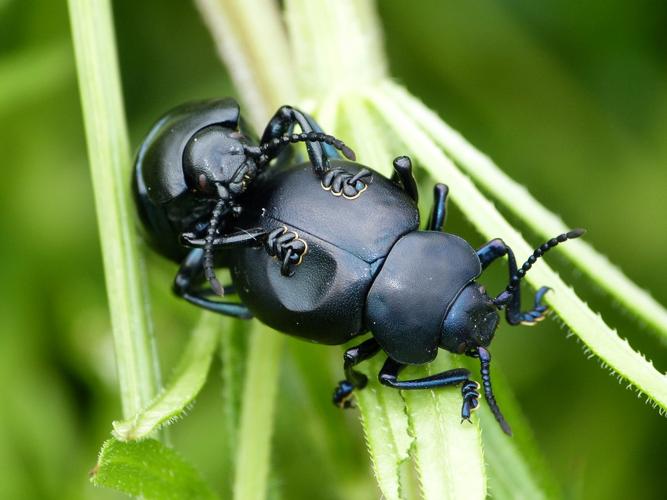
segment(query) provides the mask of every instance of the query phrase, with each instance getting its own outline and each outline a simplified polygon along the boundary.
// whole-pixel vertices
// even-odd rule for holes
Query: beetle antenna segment
[[[505,290],[498,295],[493,301],[496,306],[500,307],[505,305],[511,298],[518,287],[520,282],[531,268],[534,263],[548,251],[559,244],[571,239],[575,239],[586,233],[585,229],[578,228],[559,235],[547,241],[539,247],[535,249],[533,253],[515,273],[510,279],[508,285]]]
[[[289,143],[306,142],[322,142],[330,145],[342,152],[345,157],[352,161],[356,160],[356,156],[353,150],[342,141],[333,136],[320,132],[307,132],[309,133],[291,134],[286,134],[279,137],[275,138],[268,142],[260,145],[261,154],[259,158],[259,163],[262,164],[269,162],[275,157],[276,150],[281,146]]]
[[[482,386],[484,391],[485,397],[491,410],[504,432],[508,435],[512,436],[512,431],[499,408],[495,399],[492,389],[490,377],[490,363],[491,357],[489,351],[480,345],[477,350],[481,365]]]
[[[204,271],[205,277],[210,284],[212,289],[217,295],[222,296],[224,295],[224,290],[216,276],[214,269],[213,244],[220,219],[223,213],[223,209],[226,202],[225,200],[219,200],[216,204],[212,212],[212,216],[208,226],[204,249]]]

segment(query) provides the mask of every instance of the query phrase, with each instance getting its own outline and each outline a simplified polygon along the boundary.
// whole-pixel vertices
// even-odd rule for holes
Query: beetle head
[[[484,287],[473,281],[463,289],[450,308],[444,320],[441,334],[440,347],[452,352],[459,354],[476,350],[480,346],[484,347],[489,345],[493,337],[499,321],[498,308],[487,294]]]
[[[191,137],[186,146],[183,155],[183,166],[185,178],[188,186],[192,191],[207,197],[228,201],[232,201],[246,190],[248,182],[252,180],[257,172],[256,155],[250,141],[242,132],[219,125],[212,125],[198,131]]]

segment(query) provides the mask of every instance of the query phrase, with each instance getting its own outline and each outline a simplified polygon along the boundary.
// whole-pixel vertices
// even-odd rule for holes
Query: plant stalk
[[[131,159],[122,96],[114,36],[111,6],[109,0],[69,0],[69,9],[90,164],[104,265],[123,415],[127,418],[137,413],[153,399],[160,386],[160,376],[155,344],[149,320],[147,295],[134,226],[134,212],[130,195]]]

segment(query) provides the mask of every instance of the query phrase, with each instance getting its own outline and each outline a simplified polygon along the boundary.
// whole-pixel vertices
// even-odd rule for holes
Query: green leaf
[[[463,498],[470,499],[483,499],[486,495],[486,475],[478,423],[474,420],[472,426],[461,422],[461,394],[457,387],[451,387],[435,390],[403,391],[410,427],[410,433],[414,436],[415,442],[413,451],[423,497],[428,500],[453,499]],[[461,360],[443,351],[435,361],[424,367],[406,369],[405,379],[429,376],[456,367],[456,362]]]
[[[221,318],[213,313],[205,312],[197,325],[168,385],[147,407],[131,418],[120,422],[113,422],[113,436],[121,441],[138,440],[148,436],[163,425],[171,423],[185,412],[188,406],[198,394],[205,383],[215,351],[218,345],[220,334]]]
[[[377,381],[376,375],[382,366],[383,360],[376,358],[367,363],[362,370],[369,378],[369,383],[363,390],[357,392],[356,398],[360,411],[362,424],[373,468],[376,478],[385,498],[392,500],[405,498],[400,472],[400,464],[408,458],[408,453],[412,440],[408,433],[408,423],[405,411],[405,405],[398,391],[382,387]]]
[[[114,489],[133,496],[140,496],[147,500],[166,500],[213,499],[218,498],[193,467],[184,461],[182,457],[173,450],[152,439],[136,442],[120,442],[111,438],[103,444],[97,464],[91,474],[91,481],[96,485]]]

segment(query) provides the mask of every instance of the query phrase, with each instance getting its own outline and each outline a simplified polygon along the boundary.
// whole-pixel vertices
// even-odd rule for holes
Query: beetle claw
[[[341,380],[338,384],[334,391],[332,401],[334,405],[342,409],[350,409],[355,408],[352,397],[353,396],[354,386],[353,384],[346,380]]]

